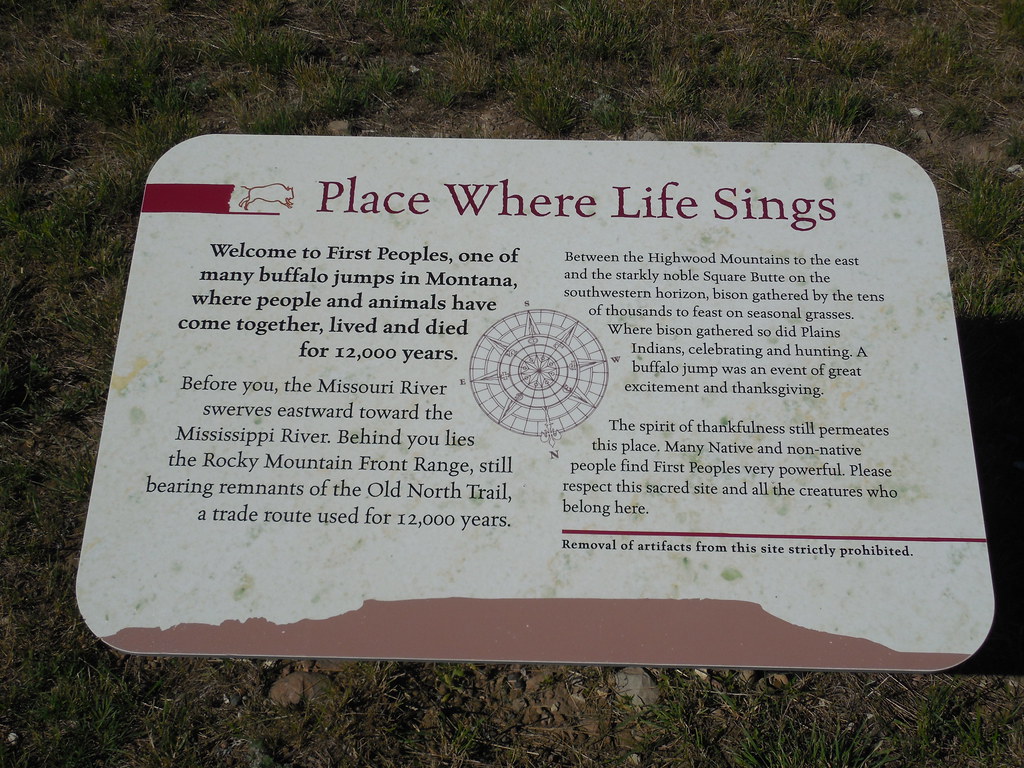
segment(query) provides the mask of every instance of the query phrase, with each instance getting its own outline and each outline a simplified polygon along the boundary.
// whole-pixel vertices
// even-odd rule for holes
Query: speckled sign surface
[[[969,657],[987,635],[993,612],[991,581],[936,194],[926,174],[906,156],[879,146],[206,136],[180,144],[158,161],[147,181],[77,580],[80,608],[90,628],[115,648],[138,653],[907,670],[944,669]]]

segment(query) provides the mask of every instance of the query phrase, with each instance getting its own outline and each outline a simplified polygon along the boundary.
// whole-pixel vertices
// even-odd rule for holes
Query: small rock
[[[431,708],[424,713],[420,722],[420,728],[424,730],[430,730],[438,727],[441,722],[440,714],[436,708]]]
[[[1024,176],[1024,167],[1020,164],[1014,164],[1007,168],[1007,172],[1015,176]]]
[[[6,740],[8,744],[13,746],[17,744],[19,740],[19,735],[15,732],[12,731],[7,734]]]
[[[780,673],[773,673],[768,678],[768,682],[770,686],[777,688],[783,688],[789,685],[790,680],[786,674]]]
[[[354,662],[338,659],[321,659],[316,661],[315,666],[315,670],[322,672],[338,672],[352,666]]]
[[[628,139],[635,141],[660,141],[660,137],[655,133],[647,129],[643,129],[637,128]]]
[[[351,128],[349,120],[334,120],[328,123],[327,128],[328,131],[331,135],[342,136],[351,134]]]
[[[634,698],[641,704],[648,705],[655,703],[659,696],[658,690],[651,676],[642,667],[629,667],[616,671],[615,676],[615,688],[621,695]]]
[[[908,112],[912,118],[916,119],[922,117],[924,113],[921,109],[914,107],[908,110]]]
[[[521,672],[511,672],[506,675],[506,681],[509,687],[514,690],[519,691],[525,690],[526,682]]]
[[[330,688],[327,678],[321,674],[299,671],[285,675],[272,685],[268,694],[269,698],[275,703],[281,706],[292,706],[325,694]]]

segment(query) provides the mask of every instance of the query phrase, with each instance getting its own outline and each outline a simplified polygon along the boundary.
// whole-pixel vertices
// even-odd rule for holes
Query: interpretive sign
[[[914,670],[943,669],[967,658],[986,637],[993,611],[991,580],[936,195],[924,171],[893,149],[867,145],[540,142],[363,138],[205,136],[181,144],[158,161],[147,182],[78,575],[79,603],[90,628],[115,648],[141,653]]]

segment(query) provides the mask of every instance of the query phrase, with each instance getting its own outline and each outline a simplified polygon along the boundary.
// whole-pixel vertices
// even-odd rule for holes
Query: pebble
[[[351,128],[349,120],[334,120],[328,123],[327,128],[328,132],[332,135],[341,136],[351,134]]]
[[[316,661],[315,665],[315,669],[320,672],[337,672],[345,670],[353,666],[353,662],[347,660],[337,659],[321,659]]]
[[[660,137],[655,133],[647,129],[641,129],[637,128],[628,139],[635,141],[659,141]]]
[[[297,671],[283,676],[272,685],[268,694],[269,698],[275,703],[281,706],[292,706],[328,693],[330,686],[328,679],[323,675],[310,672]]]
[[[621,695],[632,698],[642,705],[651,705],[659,699],[659,692],[653,679],[647,671],[640,667],[627,667],[616,671],[615,676],[615,688]]]

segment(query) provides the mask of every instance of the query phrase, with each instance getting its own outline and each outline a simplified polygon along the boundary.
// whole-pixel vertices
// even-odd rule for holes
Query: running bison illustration
[[[289,209],[293,207],[294,189],[279,183],[273,183],[265,185],[249,187],[241,186],[246,191],[246,195],[238,202],[238,206],[247,212],[251,204],[255,202],[262,202],[280,204]]]

